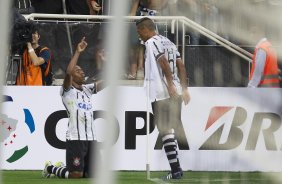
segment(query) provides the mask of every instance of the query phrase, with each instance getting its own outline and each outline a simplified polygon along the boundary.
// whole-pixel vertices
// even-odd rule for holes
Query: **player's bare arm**
[[[141,0],[134,0],[131,10],[129,16],[135,16],[136,14],[136,12],[138,8],[140,1]]]
[[[163,72],[166,78],[167,82],[167,86],[170,97],[174,98],[178,97],[178,95],[175,85],[173,84],[173,80],[171,70],[168,62],[164,55],[162,56],[158,59],[158,63],[159,62]]]
[[[94,11],[99,12],[101,9],[101,7],[95,0],[91,0],[90,2],[91,6]]]
[[[81,41],[79,42],[81,43],[78,43],[75,53],[72,58],[68,66],[66,71],[66,75],[64,79],[63,85],[64,89],[69,89],[72,84],[72,78],[71,73],[72,73],[74,69],[77,64],[78,60],[79,57],[81,52],[82,52],[86,49],[87,45],[87,41],[86,43],[85,38],[84,36]]]
[[[176,65],[178,69],[178,75],[180,79],[180,81],[182,88],[182,96],[184,104],[187,105],[189,103],[190,99],[190,97],[188,89],[188,85],[186,73],[186,70],[182,60],[181,59],[177,59],[176,61]]]

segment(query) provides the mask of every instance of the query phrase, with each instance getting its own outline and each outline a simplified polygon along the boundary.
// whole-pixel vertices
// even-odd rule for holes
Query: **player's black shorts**
[[[167,133],[171,133],[172,129],[176,130],[179,124],[181,125],[181,113],[182,97],[180,96],[177,98],[170,98],[153,102],[152,104],[152,108],[154,116],[154,122],[158,129],[161,135],[166,135]]]
[[[97,141],[91,141],[71,140],[67,140],[66,143],[66,161],[67,169],[71,172],[75,171],[84,173],[84,176],[88,176],[93,172],[91,172],[94,165],[95,156],[94,149],[95,151],[97,147]]]

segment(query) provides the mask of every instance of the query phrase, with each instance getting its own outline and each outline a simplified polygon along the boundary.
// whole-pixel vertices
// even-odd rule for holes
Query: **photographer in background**
[[[49,48],[41,46],[40,46],[38,42],[40,38],[40,36],[36,27],[33,31],[32,36],[32,41],[26,43],[26,47],[22,55],[22,62],[19,66],[16,81],[16,85],[33,85],[37,86],[46,85],[50,85],[52,84],[51,65],[51,54]]]

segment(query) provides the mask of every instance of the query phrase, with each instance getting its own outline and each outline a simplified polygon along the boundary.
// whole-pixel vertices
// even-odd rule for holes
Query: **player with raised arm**
[[[77,64],[79,56],[86,49],[87,45],[84,37],[77,46],[76,51],[69,64],[66,71],[66,75],[60,93],[64,105],[67,111],[69,119],[67,132],[66,135],[66,167],[52,165],[50,161],[46,162],[43,172],[43,177],[50,177],[51,173],[61,178],[77,178],[88,177],[92,173],[91,170],[93,166],[90,164],[95,154],[93,152],[93,146],[97,144],[93,120],[94,122],[93,113],[93,104],[91,100],[91,96],[100,90],[103,89],[100,82],[85,85],[85,75],[82,69]]]

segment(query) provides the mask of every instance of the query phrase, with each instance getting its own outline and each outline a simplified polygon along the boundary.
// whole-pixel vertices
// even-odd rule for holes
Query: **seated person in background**
[[[89,14],[92,15],[98,15],[102,8],[100,4],[98,4],[97,0],[87,0],[87,4],[89,8],[89,12],[90,10]]]
[[[176,13],[171,10],[172,6],[170,5],[175,5],[176,1],[174,0],[135,0],[133,3],[130,13],[131,16],[137,15],[138,16],[148,16],[171,15],[175,14]]]
[[[96,15],[101,14],[102,8],[101,4],[103,3],[97,2],[100,0],[66,0],[67,12],[68,14],[72,14],[89,15]]]
[[[92,78],[93,81],[97,81],[101,80],[103,72],[104,64],[106,60],[105,52],[102,41],[100,40],[98,40],[98,42],[96,46],[95,47],[95,65],[94,76]]]
[[[26,48],[23,53],[22,58],[22,63],[23,64],[19,65],[16,81],[16,85],[33,85],[38,86],[47,85],[51,85],[52,81],[47,81],[47,74],[51,68],[51,54],[49,48],[45,47],[39,45],[39,42],[40,36],[37,29],[35,29],[32,35],[32,43],[28,42]]]

